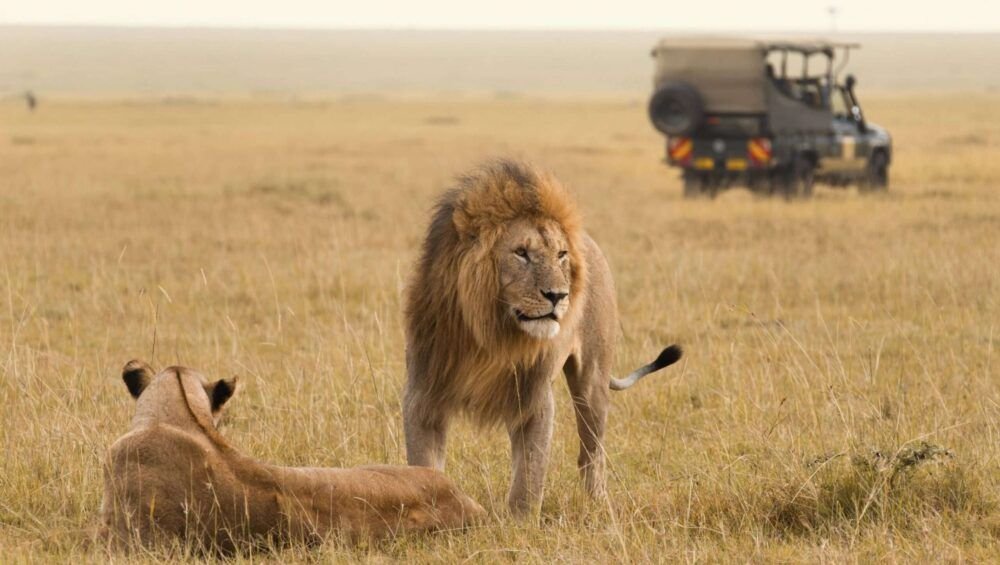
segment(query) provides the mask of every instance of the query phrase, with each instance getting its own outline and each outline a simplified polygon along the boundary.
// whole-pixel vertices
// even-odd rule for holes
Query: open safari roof
[[[821,40],[765,39],[730,37],[709,37],[688,36],[664,38],[656,44],[651,53],[656,61],[654,88],[668,80],[681,80],[698,88],[704,98],[706,107],[719,112],[762,112],[766,110],[766,67],[768,54],[777,51],[797,53],[807,57],[816,54],[822,54],[832,58],[836,49],[848,49],[860,47],[857,43],[835,42]]]
[[[772,51],[784,50],[802,53],[808,55],[820,53],[831,55],[837,49],[859,48],[860,44],[853,42],[839,42],[820,39],[768,39],[745,37],[707,36],[678,36],[661,39],[654,47],[652,53],[655,58],[660,51],[687,50],[703,50],[711,52],[743,50],[762,54]]]

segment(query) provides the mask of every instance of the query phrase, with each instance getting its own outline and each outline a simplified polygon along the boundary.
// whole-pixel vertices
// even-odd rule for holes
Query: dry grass
[[[1000,330],[1000,132],[1000,98],[985,95],[915,96],[867,100],[869,117],[892,128],[898,151],[891,194],[878,199],[822,188],[814,201],[788,204],[731,192],[715,202],[682,202],[676,175],[660,166],[661,139],[647,126],[639,100],[431,99],[189,103],[52,102],[32,116],[11,101],[0,107],[0,436],[0,553],[4,560],[104,561],[107,557],[84,541],[100,500],[102,452],[126,428],[132,409],[118,370],[132,356],[151,358],[158,367],[181,362],[217,376],[240,375],[247,386],[232,408],[225,433],[250,454],[288,464],[343,465],[403,461],[399,399],[404,370],[399,300],[433,198],[457,173],[486,156],[514,153],[551,168],[576,190],[592,235],[603,245],[616,274],[624,328],[617,368],[624,373],[675,339],[689,352],[681,365],[615,397],[608,438],[612,502],[604,507],[586,501],[576,478],[574,425],[561,382],[553,462],[541,525],[518,524],[502,516],[509,472],[506,439],[496,430],[480,441],[470,426],[460,426],[450,446],[449,473],[498,517],[473,533],[397,539],[377,546],[289,551],[282,559],[605,561],[835,561],[996,560],[1000,539],[1000,375],[993,357]]]

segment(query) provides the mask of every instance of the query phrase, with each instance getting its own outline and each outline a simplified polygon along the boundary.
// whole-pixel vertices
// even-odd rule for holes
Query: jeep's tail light
[[[771,141],[767,138],[751,138],[748,142],[748,146],[747,151],[750,162],[756,166],[765,166],[769,165],[772,159],[772,146]]]
[[[688,164],[691,160],[693,153],[693,142],[691,138],[685,137],[672,137],[668,139],[667,148],[668,157],[671,163],[682,165]]]

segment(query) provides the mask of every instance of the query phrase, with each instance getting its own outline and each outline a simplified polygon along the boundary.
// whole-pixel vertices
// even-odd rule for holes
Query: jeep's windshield
[[[860,129],[864,130],[866,127],[864,116],[861,108],[853,91],[845,85],[837,85],[832,100],[833,104],[832,107],[835,118],[845,120],[849,120],[855,122]]]
[[[843,87],[838,86],[835,95],[831,98],[833,112],[836,118],[845,119],[850,118],[851,110],[851,103]]]

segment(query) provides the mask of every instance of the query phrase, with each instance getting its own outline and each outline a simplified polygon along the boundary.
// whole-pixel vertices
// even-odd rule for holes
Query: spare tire
[[[656,90],[649,103],[649,116],[655,128],[664,134],[674,136],[691,134],[701,124],[704,114],[704,108],[701,96],[695,87],[685,82],[672,80],[663,82]]]

